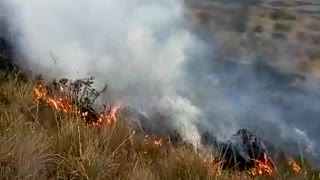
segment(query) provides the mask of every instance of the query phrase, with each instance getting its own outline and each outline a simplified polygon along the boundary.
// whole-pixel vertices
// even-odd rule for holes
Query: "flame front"
[[[74,108],[72,103],[66,96],[62,95],[63,94],[59,92],[59,97],[57,98],[56,99],[49,96],[49,93],[46,87],[41,85],[39,85],[34,88],[35,98],[35,100],[37,103],[44,102],[44,104],[51,107],[58,111],[61,111],[65,113],[69,113],[73,111],[73,107]],[[61,89],[61,92],[63,92],[63,89]]]
[[[256,166],[250,170],[249,169],[249,174],[253,176],[264,175],[272,175],[273,171],[272,165],[271,164],[268,160],[267,154],[265,153],[264,152],[263,159],[264,160],[253,160],[256,162]]]
[[[78,110],[83,108],[73,101],[73,99],[68,96],[68,90],[61,86],[57,91],[58,91],[56,96],[53,96],[48,89],[48,87],[40,84],[34,87],[35,102],[42,103],[47,106],[59,112],[68,113],[75,113],[85,120],[88,120],[89,116],[92,116],[88,110]],[[110,108],[106,108],[103,112],[95,116],[94,121],[90,123],[95,127],[99,127],[105,125],[113,125],[117,123],[117,119],[116,115],[121,106],[121,102],[116,105]],[[266,175],[269,176],[273,174],[274,167],[270,161],[269,161],[266,153],[264,153],[262,160],[253,160],[255,163],[255,167],[250,169],[248,172],[249,175],[254,176]],[[217,168],[219,163],[215,162],[214,157],[207,158],[203,158],[206,167],[211,171],[213,171],[216,173],[221,173],[221,169]],[[165,140],[161,139],[157,139],[154,137],[149,137],[149,135],[145,135],[146,145],[149,141],[151,145],[158,147],[162,147],[163,145],[169,143]],[[287,162],[294,172],[297,173],[303,172],[302,171],[301,167],[291,158],[287,158]],[[137,132],[133,131],[133,136]]]
[[[89,118],[89,114],[90,114],[88,110],[81,110],[84,108],[78,107],[77,108],[77,104],[73,102],[72,98],[70,98],[67,94],[66,90],[61,86],[58,91],[60,91],[56,93],[59,94],[55,97],[49,93],[49,91],[46,86],[39,84],[34,89],[35,101],[38,103],[42,103],[45,105],[50,107],[55,110],[59,112],[68,113],[74,113],[78,115],[83,119],[86,120]],[[116,106],[110,108],[112,109],[103,111],[103,113],[99,114],[92,124],[94,126],[101,126],[106,123],[110,125],[116,123],[117,121],[116,114],[120,107],[120,103]]]

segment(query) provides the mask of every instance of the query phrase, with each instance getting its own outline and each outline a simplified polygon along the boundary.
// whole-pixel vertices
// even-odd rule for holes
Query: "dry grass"
[[[0,82],[0,113],[0,179],[114,179],[136,179],[149,180],[166,179],[170,180],[183,179],[197,180],[204,179],[250,179],[250,177],[244,173],[239,173],[228,171],[221,171],[221,166],[217,163],[208,163],[203,156],[186,147],[174,148],[168,145],[160,147],[156,147],[151,143],[146,143],[143,136],[134,136],[120,115],[118,116],[119,122],[114,126],[108,126],[98,129],[93,129],[87,126],[77,117],[73,115],[67,116],[63,116],[47,108],[33,103],[32,92],[33,82],[21,83],[17,79],[12,78],[7,81]],[[282,175],[277,174],[269,179],[291,177],[286,172]],[[257,177],[258,180],[264,177]],[[298,175],[295,179],[300,179]]]

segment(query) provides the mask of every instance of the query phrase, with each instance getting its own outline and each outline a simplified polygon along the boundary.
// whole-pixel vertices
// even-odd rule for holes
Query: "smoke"
[[[186,28],[186,23],[183,16],[182,2],[169,0],[154,1],[136,0],[117,1],[109,0],[101,1],[97,0],[91,1],[85,0],[73,1],[69,0],[65,1],[49,0],[44,1],[36,0],[27,1],[11,0],[5,2],[7,8],[12,12],[9,16],[11,30],[18,34],[15,44],[26,58],[22,65],[29,63],[27,67],[38,73],[43,74],[45,78],[59,77],[80,78],[90,76],[95,77],[98,88],[106,84],[110,87],[112,99],[118,99],[131,106],[141,108],[143,112],[151,111],[150,106],[164,113],[170,112],[173,116],[173,124],[177,129],[180,124],[193,126],[199,110],[191,102],[175,93],[175,84],[180,75],[181,67],[185,60],[185,51],[195,43],[194,37]]]
[[[148,117],[155,111],[169,116],[171,128],[177,129],[184,138],[195,145],[200,142],[200,134],[208,130],[214,133],[220,140],[224,140],[240,128],[256,129],[258,134],[278,145],[299,141],[303,147],[307,147],[310,153],[316,152],[320,135],[315,130],[319,125],[316,120],[319,115],[319,101],[315,101],[319,96],[312,92],[303,93],[295,89],[290,88],[291,78],[272,69],[267,65],[256,63],[252,65],[244,65],[220,61],[218,51],[214,51],[216,39],[210,37],[210,42],[205,42],[192,33],[184,17],[184,10],[183,2],[178,0],[161,0],[157,1],[135,0],[80,0],[76,1],[66,0],[4,0],[3,4],[7,10],[7,18],[10,25],[10,31],[16,33],[15,45],[26,58],[20,64],[25,68],[29,68],[34,72],[43,74],[46,78],[59,77],[80,78],[90,76],[95,76],[98,87],[102,87],[106,82],[112,91],[101,101],[115,99],[139,110]],[[291,152],[298,154],[297,147],[290,148]],[[248,55],[238,59],[252,57]]]

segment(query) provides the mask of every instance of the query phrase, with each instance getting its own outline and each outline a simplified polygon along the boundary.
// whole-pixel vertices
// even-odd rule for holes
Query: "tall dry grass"
[[[21,82],[13,77],[8,80],[1,80],[0,86],[0,179],[33,179],[37,180],[46,179],[110,179],[155,180],[161,179],[175,180],[179,179],[183,180],[222,179],[250,179],[250,177],[244,173],[238,173],[230,171],[221,171],[221,166],[217,163],[208,163],[203,156],[197,153],[188,147],[174,148],[168,144],[161,147],[156,147],[150,142],[146,142],[144,136],[134,135],[128,127],[124,119],[118,114],[118,123],[114,126],[108,126],[98,129],[93,129],[89,127],[78,117],[74,115],[62,115],[46,107],[40,105],[36,105],[33,101],[32,93],[33,81]],[[288,174],[283,172],[281,175],[277,174],[269,179],[279,178],[284,179],[287,177],[298,179],[304,179],[304,176],[297,176],[293,177]],[[257,179],[265,179],[268,177],[257,177]]]

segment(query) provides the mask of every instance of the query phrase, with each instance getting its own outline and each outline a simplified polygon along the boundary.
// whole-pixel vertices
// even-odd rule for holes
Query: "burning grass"
[[[262,160],[256,160],[255,166],[247,171],[227,170],[222,168],[223,160],[217,155],[202,152],[198,152],[186,145],[175,145],[162,138],[152,135],[133,131],[118,111],[121,105],[115,104],[98,112],[92,108],[97,95],[103,91],[93,91],[90,85],[91,79],[81,80],[82,86],[78,86],[80,82],[66,81],[55,82],[52,86],[47,86],[33,82],[21,83],[14,79],[0,83],[1,98],[7,99],[6,103],[0,103],[0,144],[0,179],[144,179],[148,180],[159,179],[243,179],[268,178],[272,179],[279,178],[300,178],[311,177],[318,178],[318,174],[312,173],[305,174],[306,169],[299,166],[297,162],[289,158],[287,162],[281,162],[286,168],[277,168],[265,153]]]

